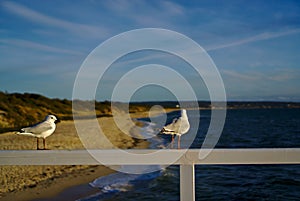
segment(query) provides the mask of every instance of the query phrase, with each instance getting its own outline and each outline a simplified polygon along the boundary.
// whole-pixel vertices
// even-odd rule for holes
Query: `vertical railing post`
[[[180,201],[195,201],[195,179],[194,164],[191,164],[187,165],[180,165]]]

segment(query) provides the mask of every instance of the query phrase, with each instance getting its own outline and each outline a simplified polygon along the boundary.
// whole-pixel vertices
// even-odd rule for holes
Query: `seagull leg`
[[[43,138],[44,151],[45,149],[46,151],[46,145],[45,138]]]
[[[173,148],[174,140],[174,135],[172,135],[171,146],[171,148]]]
[[[37,150],[39,150],[39,142],[38,138],[36,138],[37,140]]]

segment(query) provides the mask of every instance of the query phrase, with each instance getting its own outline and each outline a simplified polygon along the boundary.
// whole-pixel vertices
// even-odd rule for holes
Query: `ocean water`
[[[196,175],[196,200],[280,200],[284,201],[289,200],[300,200],[300,165],[198,165],[195,167]],[[225,125],[221,137],[218,142],[216,148],[300,148],[300,109],[242,109],[238,110],[228,110]],[[102,190],[100,193],[80,200],[89,201],[134,201],[157,200],[176,201],[180,199],[179,190],[179,166],[173,165],[162,170],[143,175],[133,175],[121,173],[117,173],[96,179],[91,185]],[[210,121],[210,110],[200,110],[200,117],[192,111],[188,111],[189,118],[192,123],[191,131],[197,127],[197,135],[192,144],[191,148],[200,148],[208,128]],[[164,147],[169,146],[170,138],[167,136],[157,136],[151,138],[151,148]],[[168,121],[170,122],[172,118],[179,116],[179,112],[173,112],[168,115]],[[151,133],[151,126],[156,127],[151,123],[143,132]],[[200,125],[193,125],[193,119],[200,118]],[[188,135],[182,137],[183,143],[189,140]],[[143,121],[149,121],[149,119],[140,119]]]

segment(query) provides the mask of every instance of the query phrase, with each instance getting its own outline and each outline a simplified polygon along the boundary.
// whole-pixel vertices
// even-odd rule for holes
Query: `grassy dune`
[[[31,125],[44,119],[46,115],[50,114],[54,114],[61,120],[72,120],[73,116],[72,111],[72,101],[64,99],[51,99],[38,94],[34,94],[26,93],[22,94],[16,93],[11,94],[2,92],[0,92],[0,133],[6,132],[30,125]],[[83,118],[88,117],[89,113],[87,113],[86,108],[94,104],[97,117],[111,116],[111,103],[108,101],[101,102],[93,101],[81,101],[77,100],[76,102],[78,106],[76,109],[75,113]],[[130,112],[132,113],[146,111],[148,110],[150,106],[142,105],[130,105]]]

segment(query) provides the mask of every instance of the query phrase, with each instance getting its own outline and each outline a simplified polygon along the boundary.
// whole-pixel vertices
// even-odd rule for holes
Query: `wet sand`
[[[62,174],[54,177],[49,178],[46,180],[38,182],[34,185],[30,187],[25,187],[25,188],[8,193],[4,194],[0,200],[6,201],[13,200],[33,200],[37,201],[62,200],[75,200],[98,192],[98,190],[89,186],[88,183],[94,180],[95,178],[113,173],[113,170],[103,166],[91,166],[83,169],[78,169],[71,172]],[[34,167],[31,168],[34,169]]]

